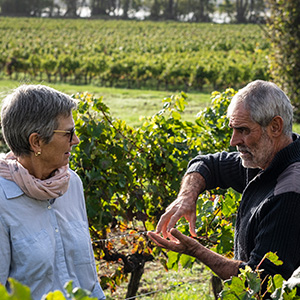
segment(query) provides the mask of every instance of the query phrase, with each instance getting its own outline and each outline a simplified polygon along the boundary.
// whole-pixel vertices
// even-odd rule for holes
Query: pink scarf
[[[68,164],[58,169],[53,176],[45,180],[41,180],[29,174],[28,170],[21,165],[11,151],[4,158],[0,159],[0,176],[15,182],[22,190],[27,196],[40,200],[46,200],[56,198],[61,196],[67,191],[69,183],[70,178],[70,174],[68,171]]]

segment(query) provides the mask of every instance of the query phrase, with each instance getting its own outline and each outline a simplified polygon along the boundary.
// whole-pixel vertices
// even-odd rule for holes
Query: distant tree
[[[270,10],[270,16],[267,21],[269,36],[271,43],[271,54],[270,56],[271,72],[273,79],[289,96],[295,108],[295,118],[298,123],[300,120],[300,0],[268,0],[268,7]]]
[[[211,20],[211,15],[214,11],[215,5],[216,0],[196,0],[192,2],[193,8],[192,13],[193,11],[193,14],[192,21],[199,22],[210,22]]]
[[[193,10],[193,0],[178,0],[176,4],[176,15],[177,13],[176,19],[177,19],[181,21],[189,21],[190,19],[191,13]]]
[[[45,14],[46,12],[48,17],[53,17],[55,15],[59,15],[60,11],[60,8],[58,4],[54,3],[54,0],[50,0],[49,3],[50,1],[48,8],[47,6],[47,10],[45,10]],[[57,12],[55,14],[55,8]]]
[[[219,11],[220,13],[225,15],[224,18],[224,23],[227,17],[228,19],[229,17],[230,22],[233,22],[234,20],[234,14],[235,10],[233,2],[230,0],[224,0],[219,6]]]
[[[239,23],[247,23],[247,17],[248,7],[249,5],[248,0],[236,0],[236,22]]]
[[[266,9],[266,5],[265,0],[250,0],[249,9],[248,21],[251,23],[265,23],[265,19],[266,17],[265,13],[264,13]]]
[[[261,23],[263,18],[262,12],[263,13],[265,9],[265,0],[235,0],[236,16],[236,22],[240,24],[241,23],[250,23],[248,22],[255,23]]]
[[[130,7],[130,0],[123,0],[123,6],[122,4],[123,8],[123,13],[122,18],[124,19],[128,19],[128,14]]]
[[[121,19],[129,19],[131,16],[132,15],[134,16],[143,6],[141,0],[120,0],[116,3],[120,6],[117,8],[121,8],[122,13],[121,17],[123,18]]]
[[[158,20],[176,20],[176,13],[175,8],[176,4],[174,0],[149,0],[151,1],[145,3],[145,6],[151,8],[149,9],[150,13],[149,19],[157,21]]]
[[[78,5],[78,0],[63,0],[63,2],[66,6],[66,11],[64,15],[66,17],[78,17],[77,11]]]
[[[30,16],[30,8],[28,4],[29,0],[5,0],[1,2],[1,13],[2,15],[25,16]]]
[[[44,9],[49,7],[53,5],[53,0],[2,0],[0,1],[1,9],[1,14],[3,15],[20,16],[41,16],[42,13]]]
[[[90,4],[91,10],[91,15],[94,16],[105,15],[109,15],[109,12],[112,11],[112,5],[115,9],[116,5],[115,4],[108,0],[91,0]]]
[[[163,19],[170,20],[174,20],[176,19],[175,14],[176,14],[175,11],[175,7],[174,7],[176,3],[176,1],[172,0],[169,0],[165,1],[163,17],[165,18]]]
[[[160,18],[160,14],[162,6],[162,4],[160,0],[153,0],[155,1],[151,2],[150,7],[150,14],[149,19],[152,20],[158,20]]]
[[[207,22],[211,21],[211,16],[215,8],[215,4],[216,0],[154,0],[151,7],[150,12],[150,19],[155,20],[161,19],[164,20],[182,20],[198,22]]]
[[[54,5],[54,0],[31,0],[32,5],[31,8],[31,15],[34,16],[40,17],[44,11],[45,8],[48,8],[49,10],[53,9]]]

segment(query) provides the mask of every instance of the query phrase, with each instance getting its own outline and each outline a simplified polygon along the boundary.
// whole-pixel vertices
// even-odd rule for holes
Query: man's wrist
[[[183,179],[180,191],[178,197],[187,197],[192,199],[196,202],[197,199],[199,194],[205,190],[205,180],[201,174],[196,172],[194,172],[186,175]]]

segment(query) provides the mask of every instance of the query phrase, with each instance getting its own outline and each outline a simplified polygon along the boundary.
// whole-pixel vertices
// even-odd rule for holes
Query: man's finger
[[[170,231],[170,233],[173,237],[174,238],[178,241],[183,242],[188,238],[187,236],[181,233],[178,229],[174,228]]]
[[[176,211],[178,212],[176,213],[171,217],[169,222],[167,226],[167,232],[170,232],[172,228],[174,228],[179,219],[182,217],[182,213],[181,215],[180,211]]]
[[[195,237],[197,236],[196,231],[196,214],[194,214],[191,217],[190,221],[189,219],[189,229],[192,236]]]
[[[159,235],[153,232],[148,232],[147,234],[150,238],[150,239],[154,241],[158,246],[163,247],[165,248],[167,240],[164,239]]]
[[[169,221],[169,217],[166,213],[162,215],[157,225],[156,229],[156,233],[162,233],[165,239],[166,238],[168,237],[167,229],[167,226]]]

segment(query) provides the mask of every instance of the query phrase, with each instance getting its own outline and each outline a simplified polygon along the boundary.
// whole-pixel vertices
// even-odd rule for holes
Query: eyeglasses
[[[69,142],[72,142],[73,137],[75,132],[75,128],[73,128],[69,131],[61,130],[53,130],[54,133],[63,133],[70,134],[70,138]]]

